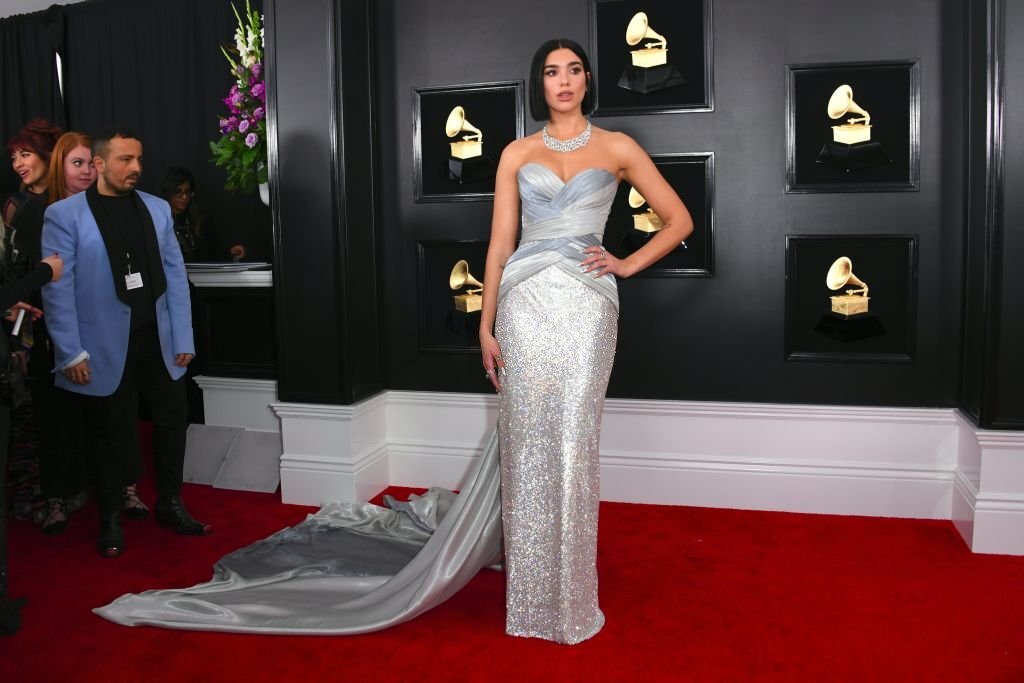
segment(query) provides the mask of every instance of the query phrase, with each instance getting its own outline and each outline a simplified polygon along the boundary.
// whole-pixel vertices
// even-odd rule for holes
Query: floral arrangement
[[[233,48],[220,47],[231,67],[231,72],[236,81],[223,101],[228,109],[228,115],[219,121],[220,139],[210,143],[214,164],[225,168],[227,175],[226,189],[239,189],[244,192],[252,192],[259,184],[267,182],[266,113],[266,96],[262,61],[264,40],[261,16],[250,8],[249,0],[246,0],[245,13],[241,16],[232,2],[232,8],[238,21]]]

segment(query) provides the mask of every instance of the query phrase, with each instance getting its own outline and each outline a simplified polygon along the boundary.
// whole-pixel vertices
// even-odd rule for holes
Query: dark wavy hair
[[[38,155],[42,160],[48,164],[54,147],[58,139],[63,133],[62,129],[41,117],[30,121],[17,133],[9,139],[6,146],[8,154],[13,154],[19,150],[32,152]]]
[[[588,84],[587,91],[581,103],[582,113],[586,115],[592,113],[596,100],[596,83],[591,77],[591,65],[585,50],[573,40],[562,38],[547,41],[540,46],[533,57],[530,69],[529,94],[529,107],[532,118],[536,121],[546,121],[549,117],[549,108],[544,94],[543,73],[548,55],[555,50],[564,48],[572,51],[578,56],[588,77]]]
[[[180,184],[187,182],[194,192],[196,185],[193,174],[187,169],[182,167],[172,166],[165,170],[159,182],[158,191],[160,196],[169,202]]]
[[[159,196],[163,198],[170,204],[178,186],[187,182],[194,193],[196,186],[194,176],[187,168],[172,166],[166,169],[161,177],[158,187]],[[196,234],[205,237],[205,220],[194,198],[190,201],[187,211],[188,218]]]

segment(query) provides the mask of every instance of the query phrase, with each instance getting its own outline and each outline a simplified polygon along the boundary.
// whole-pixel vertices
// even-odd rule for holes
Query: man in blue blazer
[[[154,424],[153,447],[158,498],[155,518],[185,535],[205,535],[210,528],[190,517],[180,498],[187,420],[187,407],[183,375],[194,354],[190,301],[186,273],[167,202],[134,189],[142,172],[142,142],[127,129],[111,128],[93,137],[92,151],[99,178],[92,188],[51,205],[46,211],[42,236],[43,253],[57,253],[65,260],[64,278],[42,290],[47,326],[55,348],[55,385],[85,396],[98,439],[95,480],[101,520],[98,548],[102,555],[113,558],[124,552],[120,519],[124,473],[133,471],[129,458],[137,458],[137,408],[139,393],[149,401]]]

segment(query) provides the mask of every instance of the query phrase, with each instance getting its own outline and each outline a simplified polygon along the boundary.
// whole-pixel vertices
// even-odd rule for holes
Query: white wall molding
[[[276,400],[276,381],[268,380],[232,378],[198,375],[194,379],[203,392],[205,424],[220,426],[242,427],[251,430],[276,432],[280,431],[279,421],[270,409],[270,404]]]
[[[273,286],[273,275],[272,270],[222,271],[199,269],[189,269],[186,265],[188,277],[194,286],[201,288],[268,288]]]
[[[1024,433],[979,430],[955,409],[937,409],[696,402],[610,399],[605,402],[601,447],[602,499],[627,502],[951,520],[975,552],[1024,553]],[[459,488],[465,474],[480,453],[498,417],[495,395],[389,391],[349,407],[270,402],[282,428],[282,497],[286,502],[316,504],[329,500],[366,500],[388,485]],[[203,390],[247,392],[239,381],[213,382],[207,379]],[[267,389],[247,388],[265,398]]]
[[[281,422],[282,441],[281,472],[282,502],[320,505],[333,500],[350,501],[366,501],[390,485],[388,455],[386,410],[387,394],[380,394],[355,405],[341,406],[276,402],[270,406]]]
[[[974,552],[1024,555],[1024,433],[1018,432],[980,430],[960,415],[961,446],[958,450],[953,506],[951,517],[963,537]]]

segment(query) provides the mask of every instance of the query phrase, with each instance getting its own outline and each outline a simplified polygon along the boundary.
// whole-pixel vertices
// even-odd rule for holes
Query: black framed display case
[[[590,52],[598,102],[593,116],[700,111],[714,110],[713,93],[712,0],[652,0],[645,2],[630,0],[591,0]]]
[[[917,235],[786,235],[785,356],[787,361],[847,361],[908,363],[914,361],[918,271]]]
[[[487,251],[489,242],[485,240],[422,240],[417,242],[417,263],[418,279],[417,300],[418,322],[418,346],[420,351],[450,353],[479,353],[479,337],[480,311],[473,305],[468,306],[469,310],[461,310],[456,306],[455,297],[477,287],[467,277],[464,286],[454,291],[450,286],[453,268],[461,261],[466,261],[469,275],[478,280],[483,278]]]
[[[507,144],[524,135],[524,85],[522,80],[515,81],[413,88],[413,138],[414,198],[416,202],[484,201],[494,198],[494,173],[502,151]]]
[[[787,65],[786,188],[789,193],[906,191],[918,191],[920,186],[920,60],[889,61]]]
[[[697,152],[654,155],[650,156],[661,173],[687,206],[694,223],[694,231],[686,241],[655,263],[635,276],[639,278],[660,277],[710,277],[714,275],[715,191],[714,153],[709,152]],[[631,186],[626,181],[619,186],[606,226],[604,244],[616,256],[623,258],[641,247],[658,233],[651,228],[656,226],[659,219],[649,214],[650,208],[645,203],[639,204],[641,196],[630,203]]]

